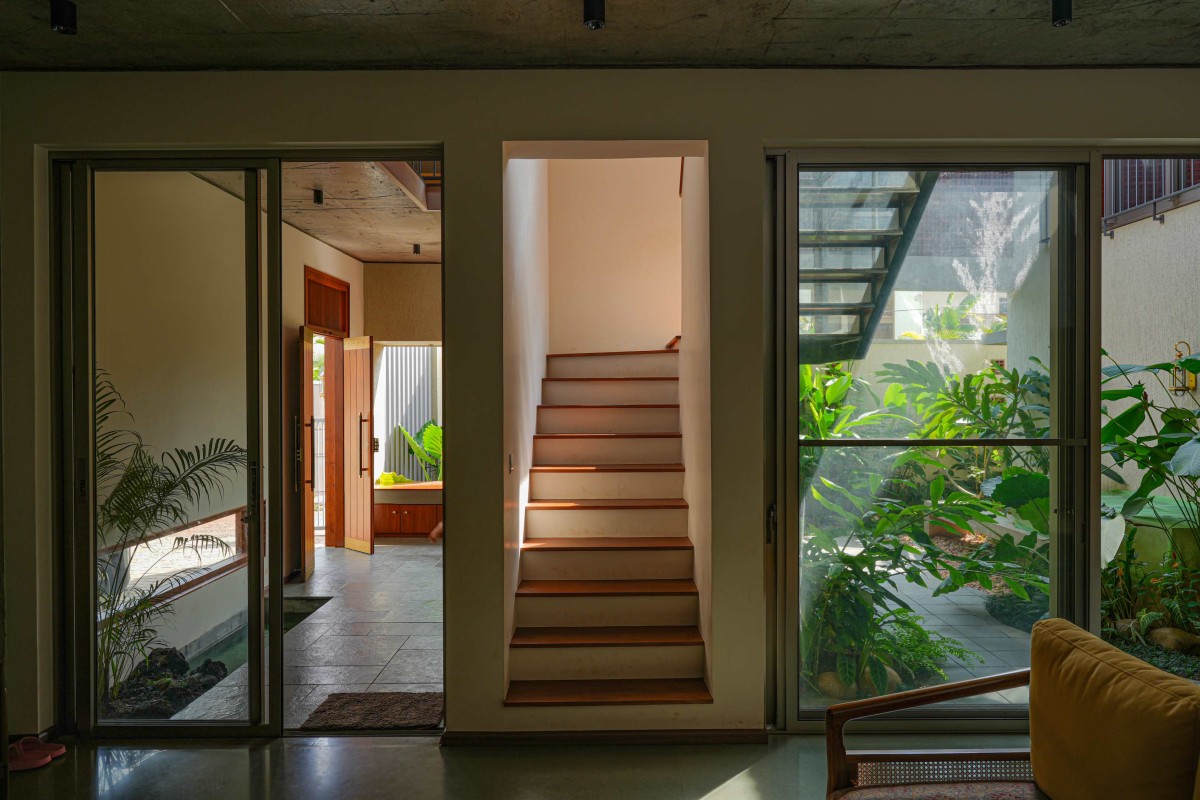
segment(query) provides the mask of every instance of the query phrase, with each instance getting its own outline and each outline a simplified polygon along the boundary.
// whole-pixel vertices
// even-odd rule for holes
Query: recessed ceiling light
[[[584,15],[583,24],[586,29],[593,31],[602,29],[606,25],[605,12],[605,0],[584,0]]]
[[[1052,24],[1056,28],[1068,26],[1072,21],[1072,0],[1051,0]]]
[[[77,23],[76,4],[71,0],[50,0],[51,28],[54,32],[67,35],[72,35],[76,34]]]
[[[323,189],[319,188],[313,188],[313,201],[314,205],[320,206],[324,204],[324,196]]]

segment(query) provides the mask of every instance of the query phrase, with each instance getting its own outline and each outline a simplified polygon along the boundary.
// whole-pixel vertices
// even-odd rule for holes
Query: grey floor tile
[[[373,683],[367,691],[372,692],[443,692],[443,685],[439,683],[431,683],[423,684],[413,683],[397,684]]]
[[[441,682],[443,674],[443,659],[441,651],[431,650],[400,650],[383,669],[373,681],[377,683],[432,683]]]
[[[318,684],[322,685],[339,684],[368,684],[374,681],[380,674],[382,667],[373,665],[369,666],[284,666],[284,684]]]
[[[423,636],[415,635],[409,636],[401,647],[402,650],[443,650],[443,636]]]
[[[305,650],[293,652],[286,660],[288,664],[296,667],[307,666],[382,666],[387,664],[409,637],[399,636],[337,636],[326,634]]]
[[[284,650],[304,650],[330,629],[332,623],[301,623],[284,634]]]

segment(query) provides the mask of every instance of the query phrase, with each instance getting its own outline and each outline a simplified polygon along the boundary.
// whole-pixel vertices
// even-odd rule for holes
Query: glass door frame
[[[282,336],[281,186],[279,158],[213,154],[55,153],[51,158],[53,216],[52,255],[61,303],[57,314],[59,403],[58,434],[61,473],[59,506],[62,524],[60,593],[64,601],[60,620],[59,721],[63,731],[96,738],[234,738],[278,736],[282,728],[282,595],[266,588],[282,587],[281,481],[276,465],[282,434],[281,350]],[[94,185],[97,172],[205,171],[243,171],[245,178],[247,460],[247,672],[260,678],[248,681],[248,718],[246,722],[164,721],[100,721],[97,717],[95,640],[94,431]],[[265,197],[260,196],[260,181],[265,175]]]
[[[916,148],[806,149],[767,149],[765,250],[767,339],[770,349],[764,384],[773,389],[773,398],[767,398],[766,504],[768,511],[766,580],[774,589],[768,611],[768,663],[774,667],[768,681],[766,716],[778,731],[812,732],[824,730],[822,708],[801,708],[798,655],[799,607],[799,547],[798,420],[788,411],[797,407],[798,265],[796,174],[801,166],[862,169],[908,167],[952,168],[993,167],[1057,170],[1062,178],[1059,270],[1052,277],[1053,375],[1056,418],[1053,438],[1038,441],[1061,452],[1055,471],[1058,488],[1058,535],[1051,544],[1052,606],[1055,614],[1096,631],[1099,605],[1097,586],[1099,510],[1099,412],[1100,313],[1098,181],[1092,181],[1094,153],[1082,148]],[[955,708],[929,708],[900,717],[862,723],[862,730],[1023,730],[1027,725],[1027,711],[1022,708],[993,709],[962,706]]]

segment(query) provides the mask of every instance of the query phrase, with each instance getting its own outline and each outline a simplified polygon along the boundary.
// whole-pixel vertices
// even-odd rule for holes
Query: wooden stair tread
[[[671,464],[603,464],[581,465],[535,465],[530,467],[530,471],[536,473],[581,473],[636,472],[681,472],[685,471],[684,465],[679,463]]]
[[[680,404],[652,404],[642,403],[620,404],[607,403],[609,404],[542,404],[538,406],[538,410],[549,409],[676,409],[680,408]]]
[[[639,433],[534,433],[534,439],[627,439],[650,438],[682,438],[682,432],[641,432]]]
[[[521,580],[515,593],[519,597],[615,596],[658,595],[697,595],[698,591],[694,581],[690,579],[618,580]]]
[[[574,353],[562,353],[548,354],[546,358],[592,357],[613,356],[649,355],[670,354],[678,356],[679,350],[661,349],[656,349],[652,350],[614,351],[596,352]]]
[[[617,510],[678,509],[685,510],[689,507],[687,501],[679,498],[631,498],[629,499],[582,499],[560,500],[533,500],[528,502],[526,510],[553,510],[566,511],[589,510]]]
[[[628,377],[623,376],[619,377],[554,377],[542,378],[543,382],[549,381],[556,382],[595,382],[612,381],[617,382],[640,381],[679,381],[679,376],[644,376]]]
[[[516,629],[510,643],[512,647],[588,647],[611,646],[696,646],[705,644],[697,626],[608,626],[604,627],[524,627]]]
[[[526,539],[520,548],[524,551],[612,551],[637,550],[692,550],[695,546],[687,536],[665,537],[639,537],[551,537]]]
[[[609,680],[533,681],[511,681],[504,703],[509,706],[602,705],[634,705],[712,703],[712,696],[702,678],[686,679],[631,679]]]

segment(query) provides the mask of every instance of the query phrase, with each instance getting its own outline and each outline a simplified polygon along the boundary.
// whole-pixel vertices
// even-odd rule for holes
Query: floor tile
[[[374,683],[432,683],[441,682],[443,675],[443,659],[441,651],[429,650],[400,650],[375,678]]]
[[[284,684],[369,684],[379,676],[382,667],[374,665],[358,665],[354,666],[284,666]]]
[[[338,636],[326,634],[303,651],[294,651],[285,659],[288,665],[297,667],[308,666],[385,666],[409,637],[399,636]]]

